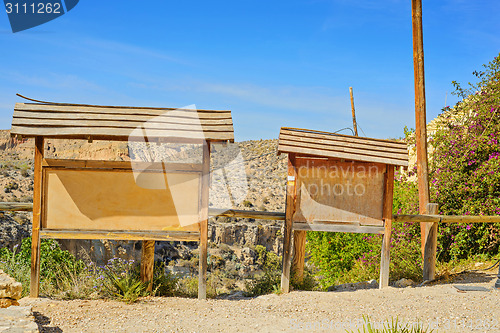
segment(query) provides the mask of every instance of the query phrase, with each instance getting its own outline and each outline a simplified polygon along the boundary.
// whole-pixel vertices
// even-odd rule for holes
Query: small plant
[[[124,260],[120,258],[112,258],[104,268],[103,271],[107,279],[105,281],[103,286],[110,296],[111,296],[128,303],[134,303],[138,298],[147,294],[146,290],[147,285],[141,281],[137,268],[138,267],[134,267],[134,260]]]
[[[23,168],[21,171],[21,176],[25,177],[26,178],[30,176],[29,169],[27,168]]]
[[[357,331],[352,331],[346,330],[346,332],[353,333],[357,332],[360,333],[431,333],[435,331],[424,327],[421,323],[406,323],[405,325],[401,325],[397,317],[395,319],[393,318],[384,323],[373,323],[368,316],[363,316],[364,323],[362,329],[358,329]]]
[[[253,205],[252,202],[248,200],[245,200],[242,202],[243,206],[250,208],[254,206]]]
[[[154,266],[153,283],[153,290],[152,294],[156,296],[174,296],[176,293],[177,286],[179,279],[169,273],[165,271],[165,263],[161,261],[157,261]]]
[[[6,193],[12,193],[12,190],[16,190],[20,187],[19,186],[16,182],[11,182],[5,186],[4,191]]]

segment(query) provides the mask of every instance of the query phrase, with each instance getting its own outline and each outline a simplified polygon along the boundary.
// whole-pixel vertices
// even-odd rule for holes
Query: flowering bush
[[[439,204],[441,214],[450,215],[500,215],[500,146],[499,142],[500,130],[500,54],[493,61],[484,66],[485,72],[473,72],[480,82],[475,85],[470,85],[470,89],[465,90],[455,81],[456,93],[464,99],[451,108],[445,108],[445,112],[440,116],[441,121],[431,143],[435,147],[432,159],[432,173],[431,188],[433,200]],[[471,255],[482,253],[497,254],[500,242],[500,224],[478,223],[467,225],[440,225],[438,256],[442,260],[465,258]]]

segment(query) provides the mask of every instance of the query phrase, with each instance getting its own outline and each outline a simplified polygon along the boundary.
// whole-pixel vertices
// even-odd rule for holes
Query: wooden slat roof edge
[[[371,156],[367,155],[328,151],[325,153],[321,153],[321,150],[317,149],[309,149],[304,147],[286,146],[291,149],[279,149],[277,154],[284,153],[295,153],[295,154],[320,157],[330,157],[349,160],[355,161],[370,162],[380,163],[384,164],[407,167],[408,165],[408,160],[395,159],[391,158],[383,157]]]
[[[301,155],[307,151],[307,155],[322,157],[335,157],[361,161],[375,161],[387,164],[401,166],[408,166],[408,156],[406,143],[394,140],[377,139],[362,137],[356,137],[352,136],[320,131],[296,128],[281,127],[278,148],[278,154],[285,153],[295,153]],[[289,142],[285,139],[282,140],[282,136],[290,137],[294,135],[300,138],[300,133],[305,133],[320,136],[325,139],[324,142],[315,144],[318,146],[323,146],[326,148],[330,148],[329,144],[325,142],[332,141],[332,148],[323,150],[321,147],[316,148],[308,147],[312,146],[306,142],[297,141],[292,142],[293,140]],[[369,149],[361,148],[356,148],[356,150],[366,150],[366,152],[361,152],[357,153],[347,152],[334,148],[337,146],[342,146],[341,142],[334,142],[336,137],[345,140],[346,144],[360,142],[361,140],[366,142],[365,144],[371,146]],[[386,156],[386,147],[392,147],[400,152],[390,152],[391,157],[385,156],[378,156],[377,151]],[[328,139],[328,135],[333,138]]]
[[[320,131],[307,129],[298,128],[286,127],[281,127],[280,131],[285,130],[297,132],[301,132],[315,134],[326,135],[337,136],[355,140],[358,139],[370,140],[371,141],[385,143],[397,144],[403,146],[403,144],[406,148],[407,144],[405,143],[400,141],[387,139],[381,139],[365,137],[358,137],[329,132]]]
[[[98,105],[82,104],[62,103],[23,103],[18,102],[15,105],[14,109],[22,109],[21,105],[25,105],[46,106],[48,107],[53,106],[70,106],[90,108],[99,108],[122,109],[128,109],[135,110],[133,109],[156,110],[160,110],[171,111],[175,110],[186,111],[209,112],[220,113],[227,113],[232,111],[230,110],[221,110],[199,109],[176,108],[156,107],[146,107],[124,106],[120,106]]]
[[[128,136],[123,131],[115,132],[113,131],[125,128],[121,126],[109,125],[114,122],[112,114],[117,114],[118,118],[123,118],[129,122],[134,121],[134,117],[144,116],[155,117],[165,112],[180,111],[164,119],[160,118],[159,120],[166,120],[170,127],[178,125],[186,133],[173,133],[172,138],[188,140],[192,139],[196,141],[200,140],[199,135],[195,135],[191,138],[189,132],[189,119],[199,118],[201,123],[210,121],[210,124],[200,125],[206,141],[219,142],[234,142],[234,128],[232,122],[231,110],[216,110],[181,108],[101,105],[70,103],[59,103],[40,101],[27,98],[18,94],[18,95],[31,101],[26,103],[22,102],[15,103],[11,132],[11,136],[35,137],[40,136],[48,138],[75,139],[84,139],[122,141]],[[40,112],[48,114],[47,119],[52,119],[51,112],[56,110],[58,114],[88,113],[88,122],[93,121],[93,115],[100,114],[106,110],[110,111],[108,123],[102,119],[95,120],[100,123],[102,130],[109,127],[110,132],[106,133],[101,130],[97,131],[89,130],[89,134],[74,130],[74,134],[70,129],[75,126],[54,124],[61,120],[48,120],[46,124],[23,124],[22,117],[17,117],[18,113],[25,113],[24,118],[29,119],[46,119]],[[155,129],[156,133],[147,139],[162,140],[169,139]],[[72,119],[70,118],[66,120],[74,120],[76,125],[83,119],[78,118]],[[38,114],[34,117],[28,116],[30,112]],[[140,119],[138,123],[151,121]],[[52,127],[55,133],[48,133]],[[81,128],[90,126],[90,122]],[[174,119],[181,119],[178,124]],[[175,129],[169,127],[169,131]],[[180,132],[176,128],[175,132]],[[45,129],[40,131],[37,129]]]

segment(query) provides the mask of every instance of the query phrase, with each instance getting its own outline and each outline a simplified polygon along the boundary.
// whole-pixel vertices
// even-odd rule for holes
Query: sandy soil
[[[20,301],[21,305],[31,305],[42,332],[244,332],[291,332],[295,331],[328,332],[343,332],[347,329],[357,331],[365,315],[369,315],[373,322],[381,322],[397,316],[401,322],[411,322],[418,320],[439,332],[500,332],[500,292],[493,288],[496,277],[492,272],[476,272],[462,275],[451,282],[421,287],[395,288],[334,292],[293,292],[282,295],[271,294],[254,298],[224,299],[201,301],[195,299],[175,298],[146,298],[135,304],[126,304],[118,301],[90,300],[59,301],[47,299],[35,299],[25,298]],[[459,291],[455,286],[482,287],[488,291]]]

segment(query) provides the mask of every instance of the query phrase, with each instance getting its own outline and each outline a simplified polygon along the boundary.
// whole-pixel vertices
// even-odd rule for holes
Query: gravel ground
[[[20,301],[21,305],[31,305],[42,332],[248,332],[277,332],[304,331],[345,332],[345,328],[357,331],[364,315],[369,315],[373,322],[379,322],[398,317],[401,322],[411,322],[418,320],[439,332],[500,332],[500,308],[498,304],[500,292],[493,288],[496,277],[493,273],[478,272],[460,276],[451,283],[437,284],[432,286],[362,290],[338,292],[302,292],[298,291],[282,295],[271,294],[253,298],[244,298],[229,300],[222,299],[202,301],[196,299],[152,297],[143,299],[137,303],[131,304],[108,300],[83,300],[61,301],[40,298],[36,299],[25,298]],[[488,291],[458,291],[456,285],[485,287]]]

